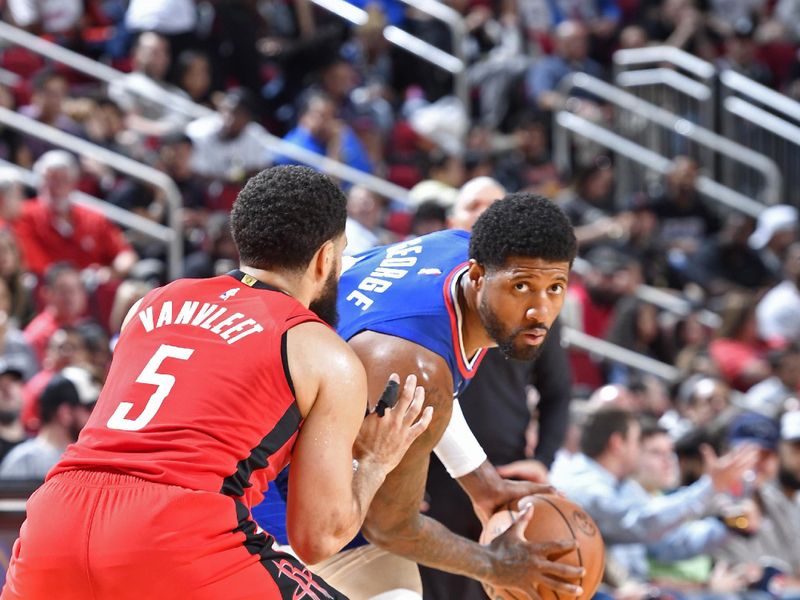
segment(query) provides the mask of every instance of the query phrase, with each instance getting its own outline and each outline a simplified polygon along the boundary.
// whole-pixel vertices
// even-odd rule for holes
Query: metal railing
[[[380,195],[407,204],[409,196],[406,189],[374,176],[300,147],[268,133],[264,131],[262,138],[265,148],[275,154],[283,155],[295,161],[310,165],[342,180],[361,185]],[[65,64],[76,70],[107,83],[111,83],[125,77],[124,73],[103,64],[47,41],[0,21],[0,39],[25,47],[56,62]],[[148,99],[193,118],[198,118],[214,114],[213,110],[195,103],[180,95],[163,90],[147,90]]]
[[[555,115],[554,144],[554,158],[559,169],[569,170],[571,162],[570,141],[572,135],[584,138],[613,152],[618,156],[638,165],[645,179],[654,176],[664,176],[670,171],[672,163],[669,159],[595,123],[567,111],[560,111]],[[696,184],[697,192],[709,199],[751,216],[757,216],[764,209],[764,205],[704,175],[699,175]],[[622,183],[632,169],[618,170],[620,182],[617,187],[617,195],[624,196],[634,188],[625,189]]]
[[[615,129],[631,140],[665,157],[672,157],[683,154],[696,158],[704,168],[712,172],[714,164],[703,163],[703,157],[708,155],[705,150],[713,152],[712,156],[723,158],[736,164],[738,172],[755,176],[759,184],[755,189],[741,190],[768,204],[779,203],[782,193],[782,175],[777,165],[772,159],[743,145],[728,139],[607,83],[599,79],[583,73],[576,73],[565,78],[559,86],[564,95],[572,95],[573,90],[581,90],[611,105],[614,110],[613,124]],[[732,188],[731,182],[726,182]]]
[[[639,371],[652,374],[670,382],[676,382],[683,376],[682,372],[675,367],[599,338],[594,337],[571,327],[565,326],[562,329],[562,343],[570,347],[585,351],[605,358],[612,362],[623,364]]]
[[[173,279],[181,276],[183,265],[183,229],[181,216],[182,200],[181,194],[172,179],[162,172],[124,156],[10,110],[0,107],[0,123],[10,128],[83,156],[88,157],[114,169],[162,190],[167,204],[167,221],[172,234],[168,244],[168,261],[167,268],[169,277]]]
[[[383,35],[386,40],[400,48],[405,50],[433,65],[450,73],[453,77],[454,95],[459,98],[467,111],[469,106],[469,95],[466,77],[466,63],[464,59],[464,41],[466,30],[461,17],[457,12],[442,3],[428,0],[400,0],[423,12],[446,23],[452,31],[454,54],[450,54],[396,26],[388,25],[383,28]],[[343,0],[310,0],[318,6],[357,26],[365,24],[369,18],[367,12]]]
[[[705,83],[710,87],[716,75],[716,67],[711,63],[673,46],[649,46],[641,48],[618,50],[613,56],[614,79],[623,71],[646,67],[658,66],[668,64],[700,81]]]
[[[800,123],[800,103],[734,71],[727,69],[720,72],[721,115],[720,124],[722,133],[732,139],[737,140],[770,157],[779,165],[786,179],[783,201],[800,206],[800,138],[797,134]],[[730,172],[736,170],[734,165],[724,164],[723,168]]]

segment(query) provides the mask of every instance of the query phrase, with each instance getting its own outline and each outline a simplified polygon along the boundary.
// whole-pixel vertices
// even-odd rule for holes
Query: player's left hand
[[[536,460],[531,459],[515,461],[506,465],[500,465],[496,467],[498,473],[502,478],[520,480],[542,484],[548,484],[548,469],[544,464]]]

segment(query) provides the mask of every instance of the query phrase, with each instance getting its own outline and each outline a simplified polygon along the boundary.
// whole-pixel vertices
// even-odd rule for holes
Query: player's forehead
[[[555,261],[542,258],[514,256],[507,259],[503,265],[490,269],[496,274],[511,278],[516,277],[530,276],[565,279],[567,278],[570,270],[570,263],[567,261]]]

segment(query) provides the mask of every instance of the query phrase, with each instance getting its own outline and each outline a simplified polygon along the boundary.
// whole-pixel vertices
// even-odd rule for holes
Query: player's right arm
[[[287,331],[287,360],[299,408],[304,420],[293,453],[287,505],[287,531],[291,545],[301,559],[310,564],[324,560],[338,551],[356,535],[362,524],[371,501],[387,475],[397,464],[409,446],[429,425],[432,410],[428,408],[417,421],[423,407],[424,391],[416,385],[416,378],[409,378],[403,385],[396,407],[379,418],[376,413],[364,418],[367,402],[367,387],[365,369],[352,350],[328,326],[309,321]],[[358,469],[354,468],[353,446],[359,431]]]

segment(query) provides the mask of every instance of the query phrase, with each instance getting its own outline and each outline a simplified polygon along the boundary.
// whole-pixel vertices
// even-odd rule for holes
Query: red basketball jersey
[[[227,275],[205,280],[180,280],[149,293],[118,339],[110,372],[93,414],[76,443],[70,446],[49,476],[68,470],[92,468],[110,468],[156,482],[241,497],[249,507],[259,502],[267,485],[288,462],[302,420],[286,364],[285,331],[300,323],[320,319],[290,296],[238,271]]]

